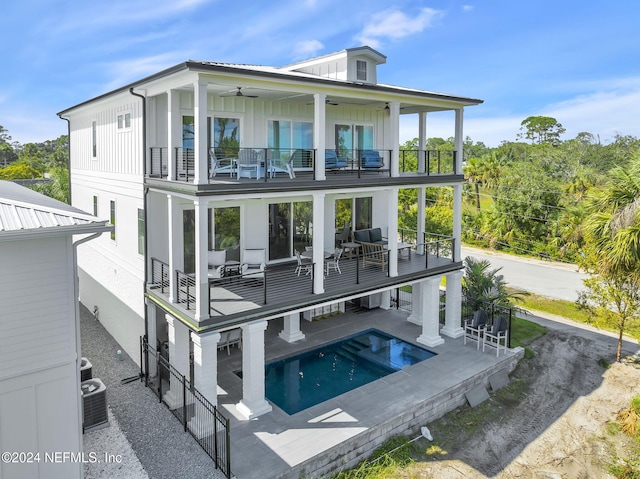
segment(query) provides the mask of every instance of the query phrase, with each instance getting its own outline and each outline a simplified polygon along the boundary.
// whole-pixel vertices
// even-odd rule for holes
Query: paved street
[[[477,259],[488,259],[495,268],[502,267],[501,273],[510,286],[520,288],[536,294],[564,300],[575,301],[578,296],[578,291],[584,289],[582,280],[587,278],[587,274],[576,272],[577,267],[575,265],[535,259],[531,258],[518,257],[497,252],[466,247],[462,247],[462,257],[471,256]]]

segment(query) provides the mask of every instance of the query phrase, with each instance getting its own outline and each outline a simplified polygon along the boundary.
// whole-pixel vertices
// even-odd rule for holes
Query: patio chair
[[[488,319],[486,312],[483,310],[476,310],[473,315],[473,319],[464,321],[464,337],[463,344],[466,345],[467,339],[477,342],[477,349],[479,350]]]
[[[277,173],[285,173],[289,175],[290,179],[295,179],[295,173],[293,168],[294,154],[292,152],[288,159],[285,160],[280,157],[280,150],[273,150],[269,149],[267,152],[267,157],[269,172],[271,178],[275,177]]]
[[[254,149],[240,149],[238,154],[237,167],[237,177],[240,178],[245,177],[252,178],[254,174],[256,179],[260,179],[260,162],[258,158],[258,154]]]
[[[361,168],[366,169],[376,169],[381,168],[385,165],[383,159],[380,154],[377,150],[362,150],[360,153],[360,164]]]
[[[208,278],[219,278],[223,277],[224,273],[224,269],[226,260],[226,250],[213,250],[208,252]]]
[[[351,233],[349,224],[346,224],[340,233],[335,234],[335,246],[340,246],[344,243],[349,242],[350,234]]]
[[[345,157],[338,157],[335,150],[325,150],[325,169],[330,170],[337,170],[345,168],[348,166],[348,159]]]
[[[311,259],[307,258],[302,258],[299,251],[295,249],[295,253],[297,261],[297,266],[294,272],[300,277],[300,273],[304,271],[306,276],[312,272],[313,263]]]
[[[266,264],[265,249],[243,249],[241,272],[242,270],[242,276],[251,279],[264,279]]]
[[[498,357],[501,346],[506,354],[507,347],[508,321],[504,316],[496,316],[493,323],[491,330],[485,330],[482,341],[483,345],[483,353],[485,350],[485,346],[494,347],[496,350],[496,356]]]
[[[341,275],[341,271],[339,265],[339,261],[343,253],[343,248],[335,248],[335,252],[332,258],[328,259],[325,264],[325,275],[328,276],[330,269],[334,269],[336,271]]]
[[[214,178],[218,174],[229,174],[230,177],[233,177],[236,172],[236,158],[218,158],[214,148],[210,148],[209,152],[210,162],[210,178]]]

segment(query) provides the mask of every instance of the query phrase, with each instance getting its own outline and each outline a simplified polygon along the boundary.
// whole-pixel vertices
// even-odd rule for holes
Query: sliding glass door
[[[294,250],[304,251],[305,247],[312,245],[312,202],[296,202],[290,203],[285,203],[269,204],[269,260],[288,259],[294,257]]]
[[[352,159],[355,151],[369,149],[373,149],[373,125],[335,124],[335,147],[338,157],[345,157]]]

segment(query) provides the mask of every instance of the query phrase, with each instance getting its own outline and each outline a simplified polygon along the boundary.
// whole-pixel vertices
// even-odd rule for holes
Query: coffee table
[[[349,253],[349,257],[351,260],[353,253],[354,249],[356,253],[356,256],[358,256],[358,251],[360,247],[360,243],[352,242],[343,242],[341,245],[343,249],[348,249]]]

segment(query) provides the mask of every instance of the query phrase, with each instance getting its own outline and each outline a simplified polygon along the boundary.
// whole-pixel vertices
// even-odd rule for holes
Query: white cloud
[[[305,40],[297,43],[293,50],[293,57],[296,59],[300,59],[307,58],[315,56],[318,52],[324,48],[324,45],[320,41],[316,40]]]
[[[376,13],[371,18],[369,22],[358,36],[358,40],[365,44],[375,47],[379,47],[381,39],[385,38],[394,40],[423,31],[426,28],[432,25],[434,21],[443,16],[444,12],[429,8],[422,8],[416,16],[410,16],[403,12],[398,10],[391,9]]]
[[[172,66],[186,60],[186,52],[178,51],[140,58],[132,58],[117,62],[106,64],[105,69],[109,71],[104,76],[110,80],[105,86],[106,91],[110,91]]]
[[[471,5],[463,5],[462,10],[463,8],[463,12],[467,12],[472,11],[475,7]]]

